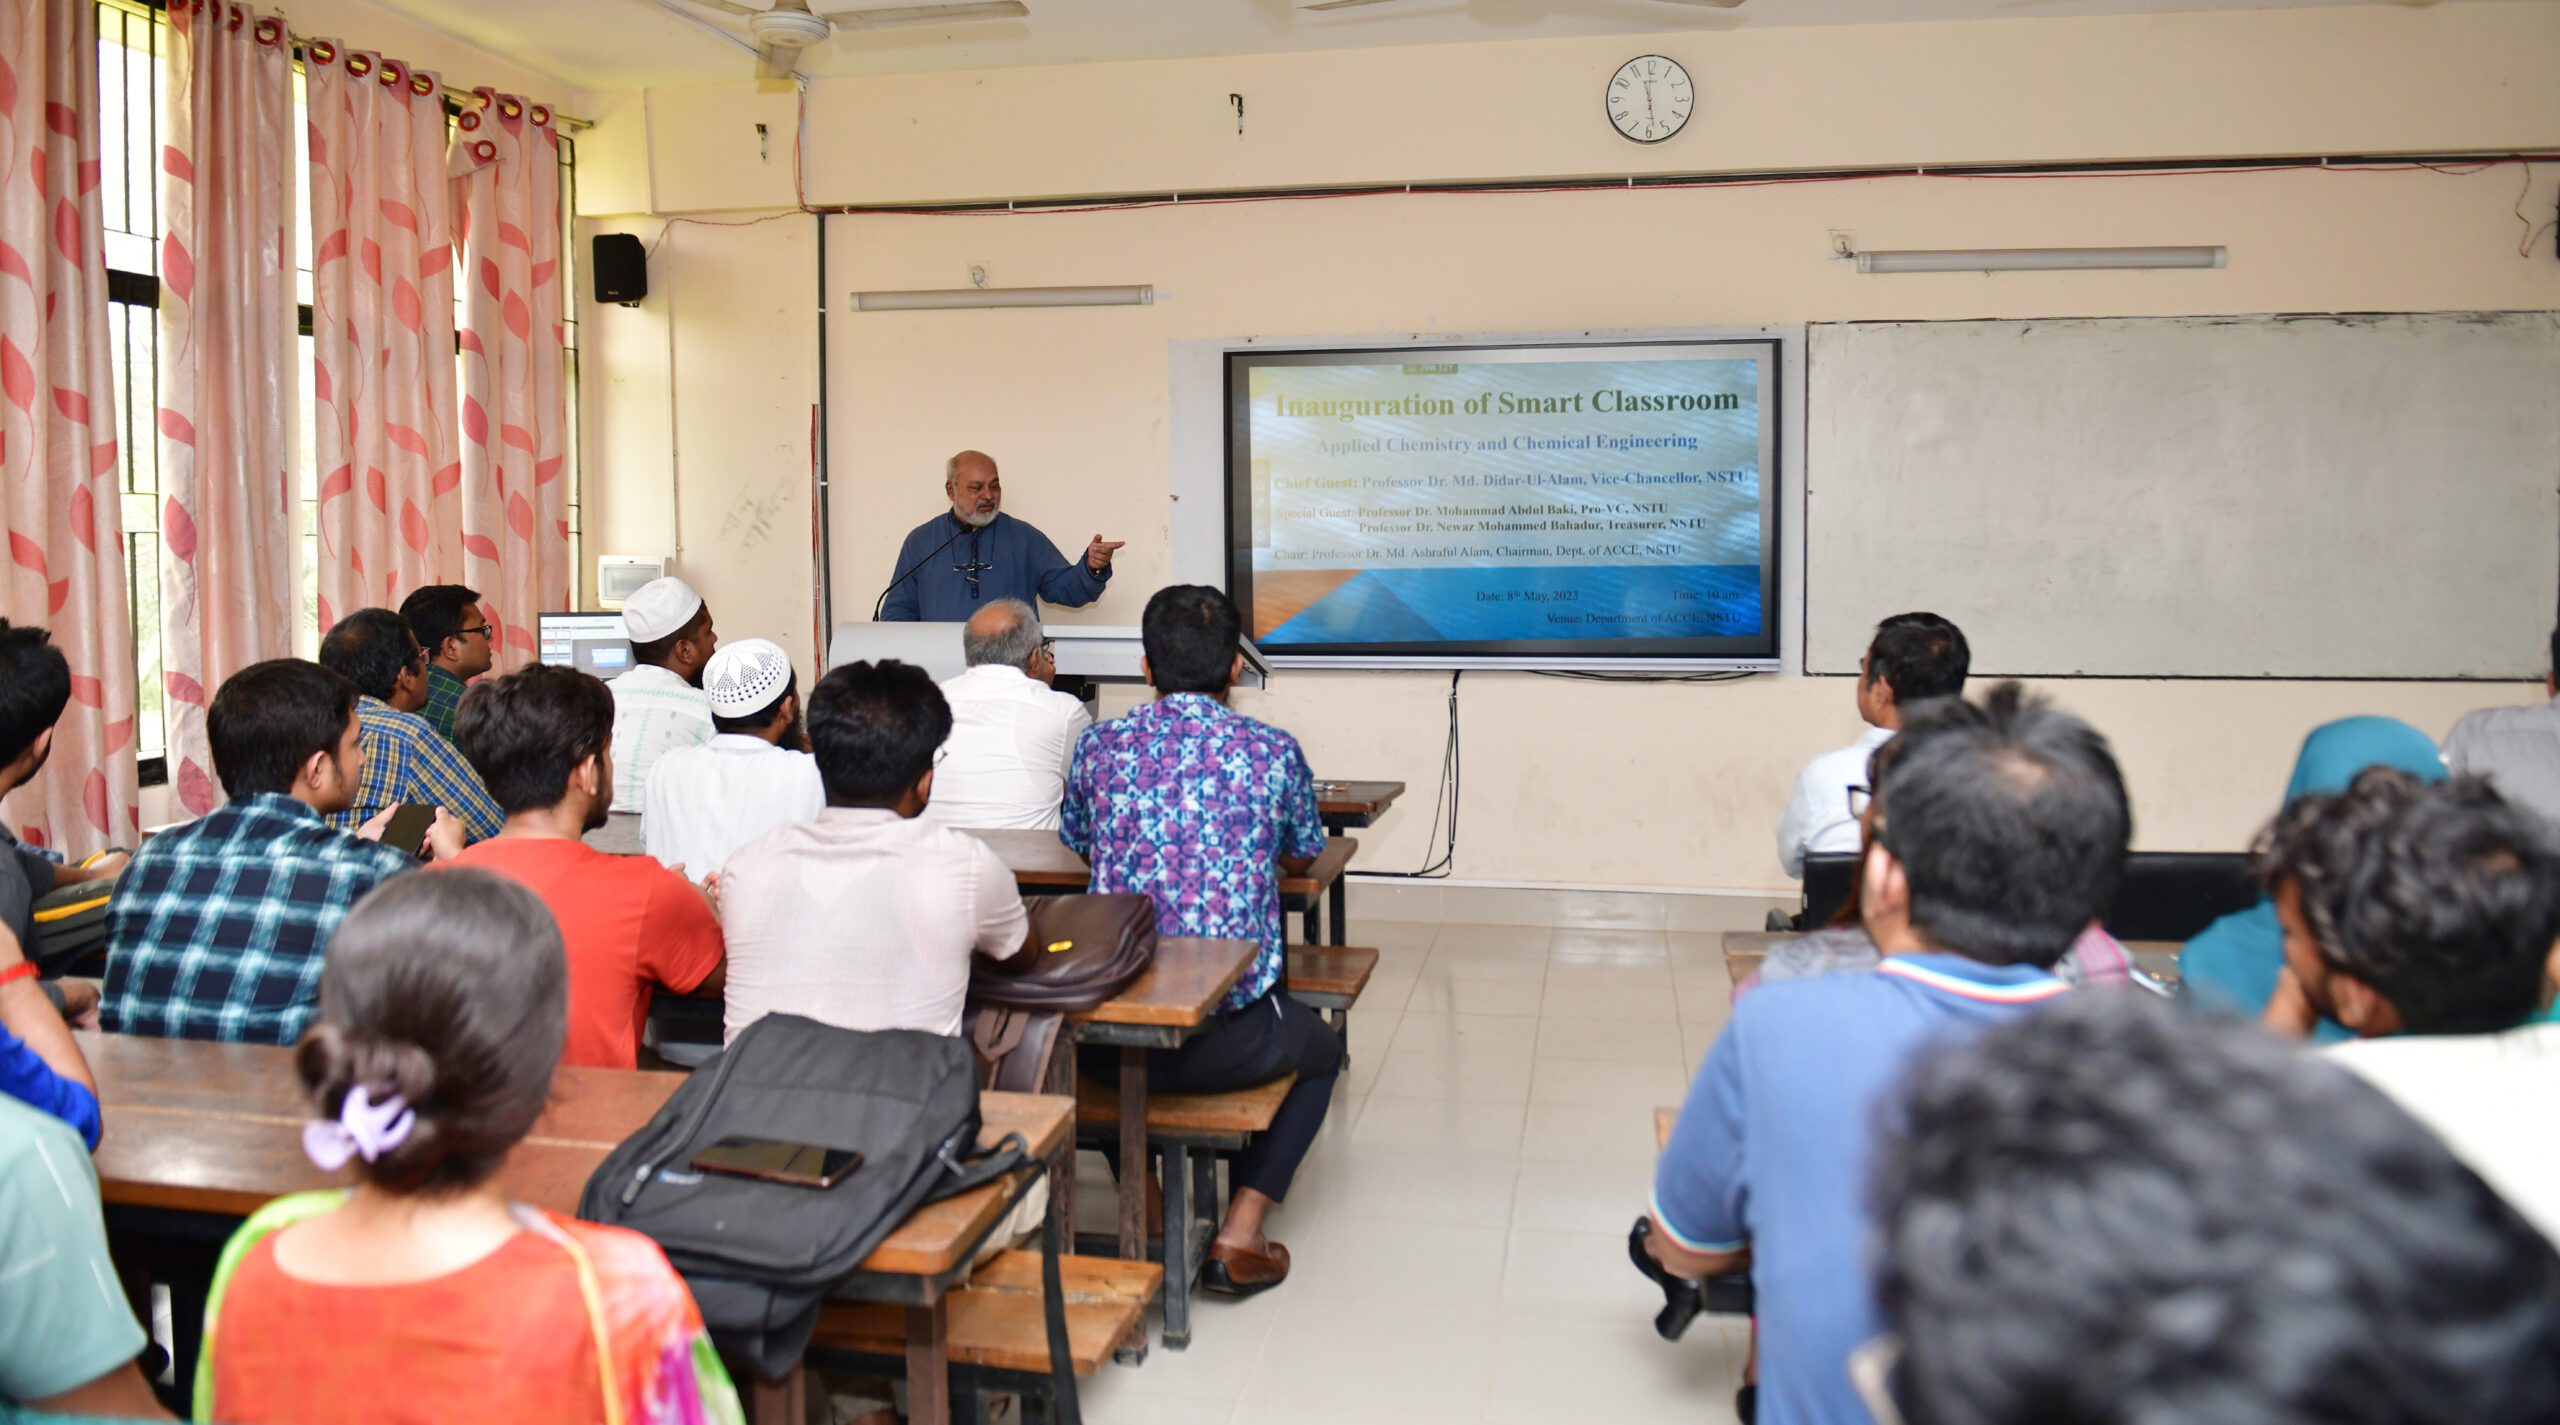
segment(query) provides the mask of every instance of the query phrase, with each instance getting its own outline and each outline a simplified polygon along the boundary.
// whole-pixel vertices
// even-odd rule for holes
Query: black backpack
[[[684,1276],[720,1349],[774,1379],[784,1375],[807,1348],[823,1296],[848,1277],[919,1206],[990,1181],[1004,1172],[1039,1166],[1016,1135],[981,1153],[976,1055],[966,1040],[914,1030],[850,1031],[789,1014],[770,1014],[749,1025],[722,1053],[698,1068],[647,1125],[616,1148],[589,1179],[579,1203],[581,1219],[633,1229],[653,1238]],[[812,1189],[690,1169],[694,1154],[733,1135],[859,1151],[863,1164],[832,1188]]]

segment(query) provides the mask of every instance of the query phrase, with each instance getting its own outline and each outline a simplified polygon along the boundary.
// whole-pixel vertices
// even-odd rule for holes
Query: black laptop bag
[[[749,1026],[720,1054],[695,1071],[652,1120],[608,1156],[587,1183],[578,1208],[581,1219],[634,1229],[654,1239],[686,1280],[722,1353],[779,1379],[807,1348],[821,1300],[921,1205],[977,1186],[1011,1170],[1039,1168],[1016,1135],[981,1153],[978,1064],[967,1040],[912,1030],[853,1032],[794,1015],[770,1014]],[[831,1188],[815,1189],[692,1170],[698,1152],[732,1135],[858,1151],[863,1163]]]

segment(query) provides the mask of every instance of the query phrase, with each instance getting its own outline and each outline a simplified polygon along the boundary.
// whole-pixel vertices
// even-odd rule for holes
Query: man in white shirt
[[[936,772],[936,791],[926,817],[947,826],[1055,830],[1077,738],[1093,721],[1080,699],[1054,691],[1055,661],[1034,610],[1018,599],[1001,599],[985,605],[965,625],[962,643],[967,670],[941,684],[954,724]]]
[[[1969,648],[1960,628],[1933,613],[1918,612],[1895,615],[1879,624],[1862,664],[1856,690],[1857,709],[1871,729],[1849,746],[1818,755],[1801,772],[1777,829],[1778,857],[1788,876],[1801,878],[1806,854],[1855,853],[1861,844],[1858,814],[1851,806],[1851,789],[1864,789],[1870,755],[1900,727],[1903,708],[1925,699],[1961,695],[1969,668]]]
[[[786,651],[765,639],[749,639],[719,647],[705,667],[704,690],[712,709],[716,733],[707,744],[668,751],[652,770],[644,795],[643,844],[646,853],[697,882],[719,872],[737,849],[778,826],[814,820],[827,806],[823,783],[807,744],[793,669]]]
[[[807,727],[828,803],[815,820],[777,828],[736,851],[721,878],[721,912],[729,959],[725,1029],[728,1040],[768,1012],[790,1012],[854,1030],[902,1028],[958,1034],[973,954],[1007,959],[1027,948],[1028,918],[1011,874],[995,853],[971,835],[919,818],[935,790],[934,756],[952,726],[948,705],[925,670],[894,661],[847,663],[816,683],[808,702]]]
[[[609,684],[617,710],[610,759],[615,772],[612,809],[628,813],[643,812],[646,781],[659,758],[671,750],[707,743],[715,733],[712,708],[700,685],[703,671],[718,645],[708,605],[683,580],[668,576],[644,584],[625,601],[623,617],[635,664]]]
[[[2285,969],[2264,1017],[2268,1028],[2305,1037],[2322,1015],[2361,1035],[2328,1051],[2434,1131],[2457,1156],[2555,1243],[2560,1243],[2560,1135],[2550,1131],[2552,1105],[2560,1100],[2560,1025],[2533,1021],[2549,995],[2555,940],[2560,940],[2560,848],[2548,826],[2473,777],[2428,787],[2392,768],[2362,772],[2344,793],[2301,797],[2284,809],[2270,833],[2262,864],[2284,932]]]
[[[2455,774],[2486,777],[2509,803],[2528,809],[2560,825],[2560,628],[2551,637],[2554,673],[2545,677],[2546,702],[2478,710],[2461,717],[2443,743],[2448,769]]]

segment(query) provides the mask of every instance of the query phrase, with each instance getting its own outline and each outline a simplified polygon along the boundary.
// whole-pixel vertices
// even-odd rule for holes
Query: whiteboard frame
[[[1621,674],[1631,681],[1701,672],[1801,674],[1803,668],[1805,625],[1804,466],[1807,326],[1800,324],[1387,334],[1378,332],[1172,340],[1169,344],[1168,527],[1172,580],[1227,589],[1227,354],[1240,351],[1419,350],[1461,346],[1764,340],[1776,345],[1779,394],[1776,446],[1777,501],[1776,659],[1501,657],[1440,656],[1414,659],[1324,659],[1320,667],[1349,671],[1450,670],[1534,672],[1550,670]]]
[[[1811,338],[1822,331],[1848,331],[1869,327],[2019,327],[2083,323],[2114,323],[2231,325],[2299,323],[2353,327],[2400,319],[2441,318],[2457,321],[2522,317],[2560,321],[2560,312],[2536,308],[2489,308],[2360,312],[2302,311],[2175,313],[2099,313],[2055,314],[2026,317],[1886,317],[1807,323],[1808,357]],[[2092,681],[2323,683],[2470,683],[2498,685],[2539,679],[2539,673],[2381,673],[2089,671],[2061,671],[1995,667],[1974,669],[1979,678]],[[1807,677],[1856,677],[1856,665],[1817,669],[1798,664]],[[1810,605],[1798,605],[1806,642],[1801,645],[1809,665],[1811,620]],[[2553,607],[2560,610],[2560,586],[2552,590]],[[2560,467],[2549,472],[2560,485]]]

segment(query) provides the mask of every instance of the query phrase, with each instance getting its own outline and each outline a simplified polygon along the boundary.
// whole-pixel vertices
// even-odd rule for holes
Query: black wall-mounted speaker
[[[634,305],[647,296],[648,288],[644,248],[639,238],[629,234],[602,234],[592,238],[591,255],[595,302]]]

